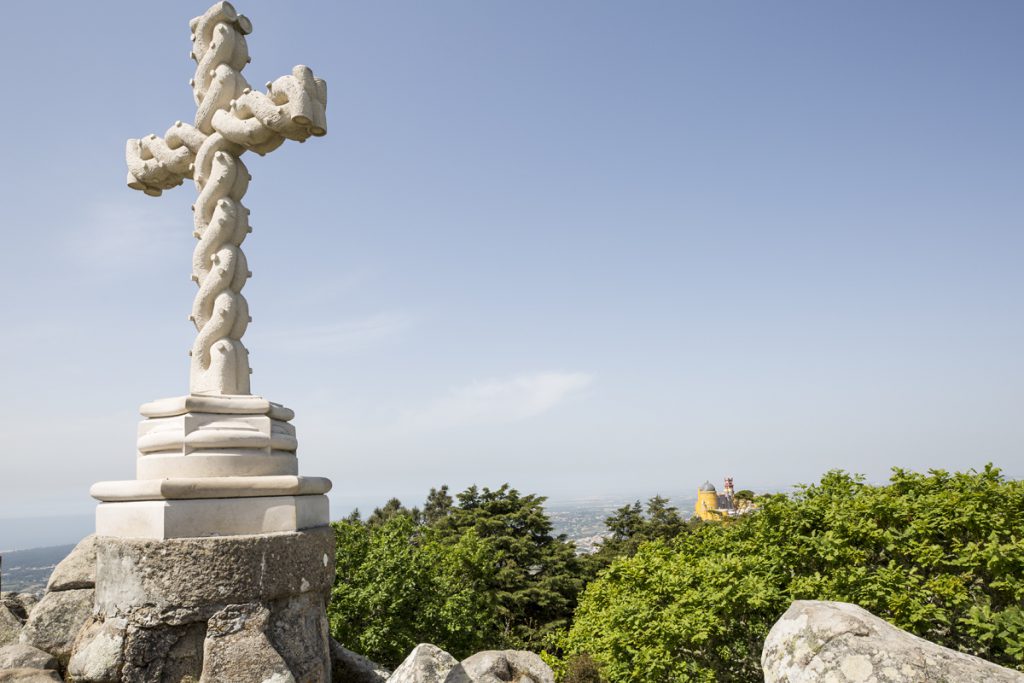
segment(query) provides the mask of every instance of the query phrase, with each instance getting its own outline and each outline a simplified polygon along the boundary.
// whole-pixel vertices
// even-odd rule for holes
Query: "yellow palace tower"
[[[710,481],[706,481],[698,488],[695,509],[695,514],[703,520],[713,520],[728,516],[735,513],[733,498],[733,479],[729,476],[725,481],[724,494],[719,494],[714,486]]]

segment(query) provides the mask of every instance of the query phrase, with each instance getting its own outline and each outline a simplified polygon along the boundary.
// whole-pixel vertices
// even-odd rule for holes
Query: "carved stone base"
[[[153,540],[97,537],[95,613],[77,635],[68,667],[69,676],[81,683],[155,681],[286,681],[324,683],[330,680],[329,642],[325,609],[334,575],[334,534],[328,526],[301,532],[247,536]]]
[[[332,485],[327,478],[298,476],[296,429],[288,422],[295,416],[292,410],[258,396],[189,395],[159,400],[142,405],[138,439],[137,480],[97,482],[89,493],[101,502],[96,513],[98,535],[125,538],[167,539],[288,532],[322,526],[329,522],[327,493]]]
[[[287,495],[281,496],[163,500],[140,500],[120,502],[104,502],[96,507],[96,535],[118,537],[126,539],[173,539],[289,532],[325,526],[329,521],[329,502],[325,495]]]

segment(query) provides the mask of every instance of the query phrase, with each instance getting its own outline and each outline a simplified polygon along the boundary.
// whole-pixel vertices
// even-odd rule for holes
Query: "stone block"
[[[269,454],[256,454],[246,451],[232,452],[179,454],[159,453],[147,454],[137,459],[136,472],[137,480],[162,479],[176,477],[188,478],[209,477],[298,475],[298,460],[293,453],[273,451]]]
[[[764,644],[761,661],[766,683],[816,683],[822,681],[877,683],[917,683],[927,681],[1006,683],[1024,683],[1024,674],[1001,667],[976,657],[940,646],[901,630],[858,606],[842,602],[796,601],[771,629]]]
[[[270,603],[271,617],[265,630],[276,651],[282,656],[297,681],[326,681],[330,678],[331,664],[329,650],[329,630],[326,612],[326,594],[317,592],[293,596]]]
[[[175,539],[197,537],[243,535],[288,532],[326,526],[329,521],[329,503],[325,495],[304,495],[173,500],[152,500],[100,503],[96,511],[97,535],[130,539]]]
[[[270,613],[268,609],[257,603],[242,605],[230,605],[214,615],[208,623],[203,650],[203,665],[200,683],[295,683],[297,679],[292,673],[284,659],[273,646],[266,634]],[[326,677],[302,679],[322,682]]]
[[[258,452],[269,455],[272,451],[293,452],[297,449],[295,428],[287,422],[264,415],[237,415],[202,413],[186,413],[178,416],[148,419],[139,424],[137,447],[141,456],[151,453],[179,453],[185,455],[197,452],[215,452],[245,450]]]
[[[329,526],[304,531],[276,534],[161,540],[114,538],[100,538],[97,547],[97,573],[96,604],[100,616],[118,616],[145,606],[157,610],[200,610],[210,606],[273,601],[309,593],[325,598],[332,586],[334,575],[334,532]]]

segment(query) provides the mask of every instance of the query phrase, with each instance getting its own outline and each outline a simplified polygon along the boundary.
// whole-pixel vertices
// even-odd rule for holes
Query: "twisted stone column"
[[[190,317],[198,332],[191,351],[190,394],[247,395],[250,391],[248,352],[241,340],[251,319],[242,289],[250,274],[241,244],[250,231],[247,208],[241,203],[251,177],[240,157],[248,149],[263,155],[279,147],[287,138],[302,142],[309,137],[325,135],[326,83],[305,66],[296,66],[291,73],[267,84],[267,94],[253,92],[241,71],[250,60],[245,35],[252,31],[252,24],[227,2],[220,2],[190,22],[196,71],[191,83],[197,108],[194,126],[178,122],[161,138],[154,135],[127,141],[126,157],[129,166],[128,185],[154,197],[192,177],[200,193],[194,207],[194,235],[199,241],[193,253],[193,279],[199,286]]]

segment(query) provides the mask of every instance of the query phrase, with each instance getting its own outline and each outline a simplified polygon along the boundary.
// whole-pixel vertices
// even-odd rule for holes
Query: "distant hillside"
[[[0,554],[12,551],[56,546],[76,543],[94,531],[94,513],[81,513],[83,514],[0,518]]]
[[[71,544],[0,553],[0,590],[22,592],[42,592],[54,567],[75,547]]]

